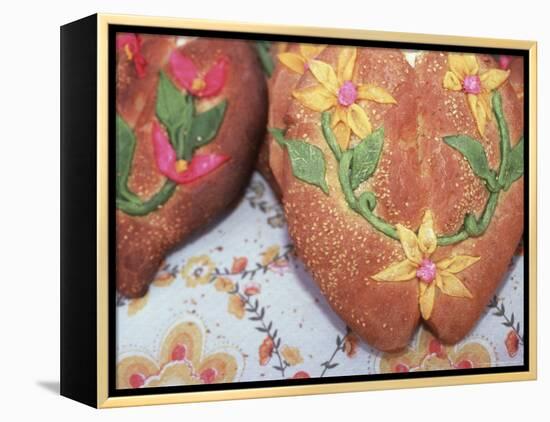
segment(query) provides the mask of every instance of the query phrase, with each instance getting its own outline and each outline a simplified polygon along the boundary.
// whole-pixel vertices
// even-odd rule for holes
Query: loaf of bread
[[[410,65],[400,50],[330,46],[309,63],[303,76],[285,79],[277,95],[291,99],[281,120],[279,110],[271,105],[270,120],[274,135],[270,140],[270,165],[281,192],[290,234],[295,243],[296,250],[333,309],[351,329],[371,345],[382,351],[397,351],[408,344],[419,323],[423,321],[443,343],[457,343],[472,329],[504,276],[523,231],[523,105],[508,80],[509,72],[500,69],[490,56],[425,51],[418,55],[414,66]],[[278,63],[275,73],[284,71],[284,64]]]
[[[173,38],[155,36],[142,39],[139,53],[144,57],[134,64],[136,54],[121,46],[118,53],[117,82],[117,137],[119,158],[129,151],[133,152],[125,164],[129,170],[125,181],[123,163],[116,171],[121,180],[117,186],[116,236],[116,280],[119,293],[127,297],[139,297],[146,293],[162,261],[169,252],[233,204],[242,192],[251,173],[266,126],[267,102],[266,84],[253,47],[244,41],[198,38],[177,47]],[[137,74],[143,60],[147,65]],[[121,70],[125,67],[129,69],[125,74]]]

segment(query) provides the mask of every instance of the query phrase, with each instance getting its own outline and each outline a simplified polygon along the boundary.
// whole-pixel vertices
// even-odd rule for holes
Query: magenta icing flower
[[[429,259],[424,258],[421,262],[416,272],[416,276],[422,281],[429,284],[435,279],[436,275],[436,264]]]
[[[189,163],[184,160],[177,160],[176,153],[166,134],[157,121],[153,122],[153,144],[155,157],[157,166],[160,172],[169,179],[177,183],[182,184],[190,183],[212,172],[231,158],[229,156],[221,154],[195,154]]]
[[[170,66],[171,72],[180,85],[193,95],[202,98],[211,97],[220,93],[225,83],[227,75],[229,61],[227,57],[220,57],[204,75],[201,74],[191,59],[180,52],[176,50],[170,55]]]
[[[339,89],[338,94],[338,101],[341,106],[347,107],[355,103],[358,95],[357,87],[355,85],[352,81],[346,80]]]
[[[481,91],[481,83],[480,79],[478,75],[469,75],[464,77],[463,84],[463,89],[466,93],[471,94],[479,94]]]

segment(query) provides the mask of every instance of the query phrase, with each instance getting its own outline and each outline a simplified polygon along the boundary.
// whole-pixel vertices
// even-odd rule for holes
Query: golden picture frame
[[[98,408],[300,395],[530,380],[537,379],[537,325],[536,320],[537,288],[537,44],[533,41],[508,40],[362,30],[237,23],[189,19],[97,14],[61,27],[61,193],[61,395]],[[523,57],[524,81],[523,103],[527,156],[524,160],[528,168],[524,175],[527,186],[524,192],[524,240],[522,326],[522,365],[517,365],[436,372],[430,371],[414,374],[364,374],[348,377],[269,380],[214,384],[184,389],[178,386],[123,390],[117,387],[116,376],[116,297],[113,236],[115,230],[113,181],[112,138],[114,131],[114,117],[116,33],[133,33],[212,37],[291,42],[322,42],[327,44],[387,47],[406,49],[506,54]]]

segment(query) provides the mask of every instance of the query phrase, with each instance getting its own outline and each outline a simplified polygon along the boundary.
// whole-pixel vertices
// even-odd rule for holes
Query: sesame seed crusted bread
[[[200,38],[189,42],[177,48],[177,52],[185,56],[198,70],[214,68],[217,59],[222,56],[227,63],[225,81],[219,93],[205,97],[199,90],[195,101],[196,113],[203,113],[215,107],[226,99],[227,103],[220,126],[211,142],[198,148],[195,155],[215,155],[229,157],[228,161],[201,177],[188,183],[178,183],[172,196],[155,210],[144,215],[131,215],[118,208],[116,212],[116,227],[117,249],[116,259],[117,289],[125,297],[139,297],[145,294],[166,254],[229,207],[239,197],[250,175],[266,125],[267,97],[265,82],[256,54],[248,42]],[[134,87],[132,82],[126,88],[117,91],[117,111],[129,122],[136,138],[135,151],[128,179],[128,188],[144,202],[161,190],[168,178],[159,171],[154,142],[155,125],[160,124],[156,109],[159,79],[159,68],[163,68],[164,72],[181,93],[185,91],[167,60],[171,51],[169,47],[164,55],[157,54],[154,60],[149,60],[145,79],[153,81],[148,83],[138,82],[143,89]],[[140,113],[129,114],[124,112],[134,106],[136,94],[146,99]],[[158,42],[164,50],[164,41],[157,38]],[[202,88],[204,81],[199,81],[197,90]],[[138,91],[130,96],[129,91]]]
[[[303,104],[295,89],[305,91],[319,84],[319,77],[307,71],[294,86],[289,82],[286,94],[291,100],[284,119],[286,144],[280,144],[272,138],[270,145],[270,166],[280,188],[290,234],[295,243],[296,250],[335,312],[359,335],[371,345],[383,351],[396,351],[406,347],[420,322],[424,321],[441,341],[452,344],[460,341],[474,326],[502,279],[523,232],[523,178],[519,178],[506,190],[501,190],[490,223],[484,232],[449,245],[438,245],[426,262],[440,262],[449,257],[466,257],[468,261],[457,275],[468,293],[443,294],[444,288],[435,288],[429,315],[420,310],[419,301],[428,283],[422,284],[414,273],[406,280],[382,281],[385,269],[408,258],[401,241],[382,232],[352,208],[341,186],[340,164],[324,136],[320,113]],[[490,168],[497,168],[501,159],[499,131],[495,117],[490,115],[481,136],[464,91],[445,89],[443,82],[449,69],[447,53],[426,52],[417,56],[415,68],[409,64],[400,50],[358,48],[351,79],[356,86],[365,85],[380,87],[392,97],[386,101],[356,100],[365,111],[373,130],[384,128],[383,147],[373,175],[355,188],[356,197],[371,191],[376,197],[375,214],[397,230],[399,236],[408,229],[423,242],[420,227],[425,223],[440,237],[461,231],[467,213],[480,218],[490,193],[461,153],[444,142],[444,137],[461,134],[479,141],[486,152]],[[320,149],[325,160],[328,195],[319,187],[298,178],[286,145],[300,141],[306,142]],[[497,87],[502,98],[503,112],[509,128],[512,148],[518,142],[523,130],[522,105],[508,81]],[[338,69],[342,47],[327,47],[317,59]],[[480,74],[497,66],[489,56],[476,56]],[[352,149],[362,140],[352,134],[349,143],[341,150]],[[349,99],[341,89],[337,94],[341,105]]]

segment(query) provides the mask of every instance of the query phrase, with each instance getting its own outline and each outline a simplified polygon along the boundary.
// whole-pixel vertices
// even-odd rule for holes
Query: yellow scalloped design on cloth
[[[382,354],[379,365],[379,369],[380,373],[413,372],[452,369],[462,369],[488,367],[494,366],[495,362],[494,353],[490,350],[490,346],[484,344],[478,340],[473,340],[453,346],[442,345],[427,329],[421,328],[417,341],[402,351],[397,353],[386,353]]]
[[[151,387],[233,382],[239,370],[237,360],[231,354],[224,352],[216,352],[203,357],[204,339],[203,332],[195,322],[182,322],[173,327],[162,341],[159,357],[155,359],[142,353],[132,354],[121,359],[117,365],[117,388],[121,389],[130,388]]]

